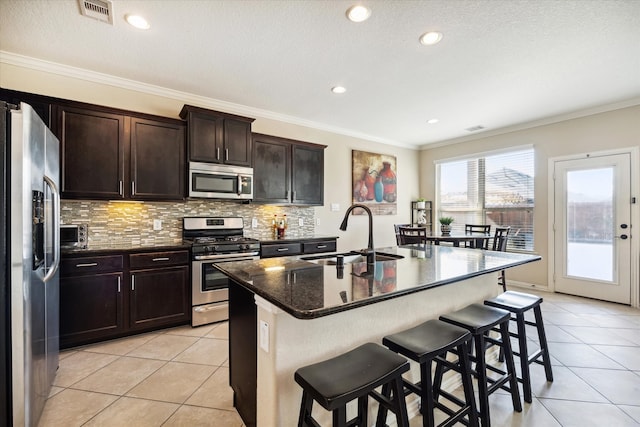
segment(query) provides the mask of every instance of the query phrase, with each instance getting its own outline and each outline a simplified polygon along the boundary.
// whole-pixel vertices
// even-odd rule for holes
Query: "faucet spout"
[[[375,264],[375,252],[373,242],[373,215],[371,211],[367,206],[360,204],[352,204],[347,210],[339,229],[346,232],[349,215],[354,209],[359,208],[363,209],[368,215],[369,219],[368,240],[368,246],[366,251],[367,259],[368,264]]]

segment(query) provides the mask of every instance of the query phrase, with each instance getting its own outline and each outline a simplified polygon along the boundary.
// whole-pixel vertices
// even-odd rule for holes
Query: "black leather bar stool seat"
[[[406,359],[375,343],[366,343],[350,351],[330,359],[300,368],[294,374],[295,381],[302,387],[303,391],[298,427],[319,425],[312,416],[312,408],[314,400],[327,410],[332,412],[334,427],[357,426],[368,427],[368,396],[373,397],[380,403],[380,407],[395,413],[398,426],[408,427],[409,423],[402,384],[402,374],[410,369]],[[354,399],[358,399],[358,417],[346,422],[346,404]],[[381,393],[373,390],[382,385]],[[385,426],[384,421],[375,425]]]
[[[506,310],[512,313],[511,320],[516,322],[517,328],[517,333],[510,332],[510,336],[514,337],[518,339],[518,351],[513,350],[514,355],[519,357],[521,369],[521,375],[518,379],[523,385],[524,401],[532,403],[531,379],[530,374],[530,364],[535,362],[544,366],[547,381],[552,382],[553,377],[545,331],[542,317],[541,308],[542,298],[535,295],[524,293],[511,291],[507,291],[494,298],[485,301],[486,305]],[[537,330],[540,346],[539,350],[530,355],[528,353],[526,330],[526,325],[535,326]],[[533,310],[535,321],[530,321],[525,319],[525,313],[530,310]]]
[[[472,334],[475,350],[475,355],[471,356],[471,360],[476,364],[473,374],[477,377],[480,419],[483,427],[490,427],[490,414],[488,396],[500,388],[510,392],[514,411],[522,412],[522,405],[518,388],[514,361],[509,336],[509,327],[510,315],[508,311],[480,304],[472,304],[464,308],[454,312],[440,316],[440,320],[450,323],[468,330]],[[507,368],[507,372],[486,363],[486,350],[488,344],[499,345],[503,348]],[[498,327],[500,331],[500,338],[496,339],[488,335],[494,327]],[[436,381],[440,381],[444,372],[439,365],[436,369]],[[490,378],[487,374],[487,369],[500,375],[498,378]]]
[[[472,336],[467,330],[439,320],[433,319],[409,329],[384,337],[382,343],[390,349],[420,364],[420,382],[415,384],[404,379],[405,394],[414,393],[420,396],[424,427],[431,427],[435,426],[434,415],[434,409],[438,408],[449,416],[440,426],[451,425],[460,422],[466,425],[474,426],[478,425],[472,381],[470,362],[468,357]],[[457,372],[461,375],[465,398],[464,401],[441,389],[441,383],[434,384],[432,380],[432,365],[434,361],[437,365],[444,365]],[[434,398],[434,387],[440,395],[456,405],[460,408],[456,411]],[[455,361],[446,360],[447,352],[458,356]]]

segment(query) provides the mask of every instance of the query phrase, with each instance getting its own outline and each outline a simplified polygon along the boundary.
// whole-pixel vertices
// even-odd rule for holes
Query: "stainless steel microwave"
[[[60,225],[60,246],[63,248],[74,248],[83,249],[87,247],[88,239],[88,228],[87,224],[67,224],[63,225]]]
[[[253,169],[246,167],[213,164],[196,162],[189,162],[189,197],[200,198],[209,198],[239,200],[251,200],[253,197]]]

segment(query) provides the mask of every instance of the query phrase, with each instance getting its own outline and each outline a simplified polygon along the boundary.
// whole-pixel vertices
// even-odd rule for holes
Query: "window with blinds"
[[[532,146],[505,152],[490,153],[466,158],[439,162],[437,166],[438,185],[436,190],[438,217],[449,216],[455,218],[451,228],[456,232],[464,232],[464,224],[492,224],[492,233],[496,226],[510,226],[511,230],[507,250],[533,251],[534,173],[534,152]]]

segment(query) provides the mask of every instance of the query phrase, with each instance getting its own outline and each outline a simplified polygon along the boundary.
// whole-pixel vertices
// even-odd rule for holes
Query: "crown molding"
[[[181,101],[185,103],[241,115],[278,121],[365,140],[383,144],[412,149],[418,149],[418,146],[378,137],[350,130],[292,116],[211,98],[136,81],[102,73],[26,56],[0,50],[0,63],[91,82]]]

